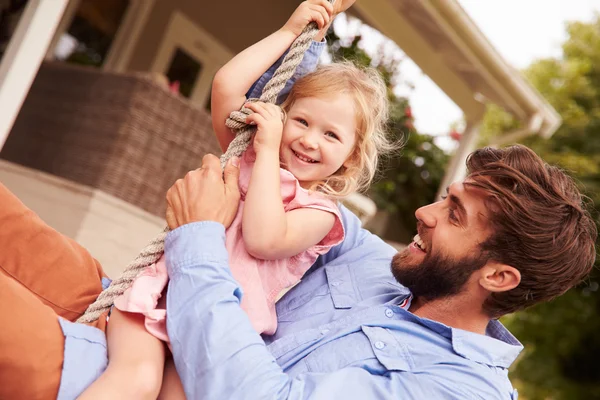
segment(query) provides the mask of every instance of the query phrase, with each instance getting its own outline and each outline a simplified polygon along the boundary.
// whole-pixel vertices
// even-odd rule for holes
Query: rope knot
[[[246,119],[249,115],[253,113],[251,110],[243,106],[238,112],[237,110],[230,113],[230,115],[226,121],[226,126],[230,129],[234,131],[241,129],[247,126]],[[245,102],[248,103],[261,101],[256,98],[250,98]]]

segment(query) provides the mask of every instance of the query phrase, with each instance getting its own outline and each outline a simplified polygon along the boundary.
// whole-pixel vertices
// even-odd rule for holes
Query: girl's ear
[[[355,148],[342,165],[342,169],[343,168],[347,169],[357,165],[357,161],[358,153],[357,149]]]

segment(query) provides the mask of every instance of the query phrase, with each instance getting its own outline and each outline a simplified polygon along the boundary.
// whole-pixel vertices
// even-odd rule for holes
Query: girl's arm
[[[226,150],[234,135],[225,124],[226,119],[233,110],[239,109],[245,100],[245,95],[255,81],[286,51],[308,23],[315,21],[321,30],[315,39],[320,40],[324,37],[331,20],[331,15],[333,8],[327,0],[309,0],[302,3],[295,11],[283,27],[274,33],[238,54],[220,69],[215,76],[213,81],[211,99],[211,113],[214,130],[222,150]]]
[[[156,399],[160,391],[162,382],[165,357],[165,351],[164,344],[146,330],[144,323],[144,316],[140,314],[133,314],[121,311],[115,307],[111,313],[110,321],[107,328],[107,341],[109,360],[108,366],[101,376],[86,389],[77,399],[82,400],[113,399]]]
[[[249,116],[247,122],[257,124],[257,131],[254,141],[254,149],[256,153],[256,159],[246,196],[242,222],[243,237],[248,252],[256,258],[265,259],[280,259],[293,256],[319,243],[332,228],[335,222],[335,216],[330,212],[314,209],[301,209],[285,212],[281,196],[279,160],[279,150],[283,126],[280,107],[271,104],[259,103],[251,103],[245,106],[255,112]]]

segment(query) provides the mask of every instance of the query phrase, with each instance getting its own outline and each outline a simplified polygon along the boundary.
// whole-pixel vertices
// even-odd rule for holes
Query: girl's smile
[[[295,101],[288,112],[288,117],[283,132],[280,155],[283,166],[291,172],[300,182],[309,186],[314,182],[323,180],[336,173],[347,161],[355,146],[357,125],[353,98],[345,93],[324,98],[313,97],[301,98]]]

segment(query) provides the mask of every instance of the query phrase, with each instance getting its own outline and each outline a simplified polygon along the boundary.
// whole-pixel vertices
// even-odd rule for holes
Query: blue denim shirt
[[[497,321],[490,322],[486,336],[455,329],[434,321],[417,317],[402,307],[410,297],[410,291],[396,282],[390,271],[390,262],[395,251],[390,246],[361,228],[359,220],[342,206],[342,216],[347,235],[344,242],[319,259],[298,285],[289,291],[277,304],[279,326],[275,335],[262,337],[254,331],[246,314],[240,307],[241,289],[230,273],[223,226],[212,222],[201,222],[183,226],[169,233],[166,240],[166,258],[170,279],[167,300],[167,326],[173,348],[174,359],[189,399],[371,399],[515,399],[516,395],[507,376],[507,369],[522,349],[520,343]]]
[[[230,274],[224,242],[224,228],[217,223],[203,222],[183,226],[168,234],[165,244],[167,264],[171,280],[167,298],[169,312],[167,322],[177,368],[189,399],[328,399],[332,398],[469,399],[513,399],[517,397],[507,377],[507,369],[522,349],[520,344],[498,321],[491,321],[486,336],[451,328],[434,321],[419,318],[402,308],[410,298],[410,292],[395,281],[390,271],[390,261],[395,251],[378,238],[361,229],[359,220],[342,206],[342,216],[346,234],[344,242],[319,259],[300,282],[277,303],[278,329],[274,336],[261,337],[253,330],[247,316],[239,306],[242,290]],[[105,339],[100,331],[86,326],[60,321],[66,340],[63,372],[59,399],[73,399],[105,369],[107,360]],[[314,44],[303,62],[306,71],[314,67],[324,44]],[[260,91],[268,77],[257,83],[253,90]]]

